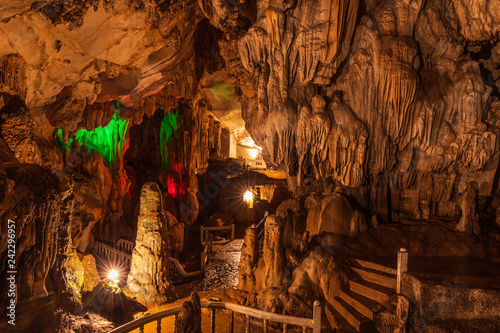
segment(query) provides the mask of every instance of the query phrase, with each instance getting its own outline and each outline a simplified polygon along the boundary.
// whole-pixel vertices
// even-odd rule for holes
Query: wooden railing
[[[226,302],[201,301],[201,308],[206,308],[211,310],[211,332],[215,333],[215,310],[229,310],[230,316],[227,328],[218,329],[218,332],[225,332],[234,333],[234,312],[246,315],[246,332],[251,333],[251,322],[252,318],[257,318],[263,321],[264,333],[268,332],[269,321],[283,324],[283,332],[288,332],[288,325],[300,326],[305,333],[309,327],[313,333],[320,333],[321,329],[321,302],[317,300],[314,302],[312,319],[277,314],[235,304]],[[183,306],[176,307],[145,316],[125,324],[109,332],[110,333],[127,333],[132,331],[138,329],[140,333],[144,333],[144,325],[151,323],[156,322],[156,332],[161,333],[161,320],[166,317],[175,316],[174,325],[174,331],[176,333],[177,315],[181,310]]]
[[[135,242],[127,241],[129,240],[119,239],[116,244],[117,249],[128,254],[132,254],[133,250],[135,246]]]
[[[169,261],[174,265],[175,269],[175,274],[170,273],[170,277],[175,280],[176,276],[180,280],[185,280],[190,279],[199,276],[205,276],[205,271],[206,265],[208,261],[208,249],[209,245],[207,244],[203,251],[201,253],[201,261],[200,270],[195,271],[191,272],[186,272],[178,260],[169,256]],[[174,283],[177,281],[173,281]],[[181,282],[187,282],[183,281]]]
[[[200,227],[200,240],[201,244],[205,245],[210,239],[210,231],[221,231],[226,230],[231,232],[230,236],[230,240],[234,240],[235,228],[234,224],[228,226],[205,227],[203,226]],[[212,243],[217,244],[223,243],[227,242],[227,240],[223,240],[221,241],[212,241]]]
[[[116,263],[118,262],[125,263],[125,265],[130,266],[131,260],[131,255],[126,253],[107,245],[97,241],[94,242],[93,252],[95,255],[108,260]]]
[[[406,248],[402,247],[398,252],[397,261],[397,286],[396,290],[398,294],[401,294],[402,284],[401,285],[403,275],[408,269],[408,251]]]
[[[131,261],[132,253],[136,243],[121,239],[116,244],[116,249],[110,246],[97,241],[94,242],[93,253],[98,256],[109,261],[125,263],[126,267],[130,267]],[[198,276],[204,276],[205,272],[205,268],[208,261],[208,249],[209,245],[207,245],[201,253],[201,261],[200,270],[192,272],[186,272],[177,259],[169,257],[169,261],[173,264],[176,270],[176,274],[180,280],[192,278]]]

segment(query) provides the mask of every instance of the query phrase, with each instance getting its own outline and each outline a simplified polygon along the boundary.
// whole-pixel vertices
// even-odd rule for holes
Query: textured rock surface
[[[280,217],[276,216],[268,216],[266,219],[265,224],[263,252],[264,269],[262,277],[263,287],[278,287],[283,284],[285,260],[282,246],[283,242],[283,230],[284,226]]]
[[[181,311],[178,315],[178,321],[176,325],[176,329],[175,333],[201,333],[201,310],[200,299],[199,295],[195,292],[193,292],[187,301],[183,303]]]
[[[306,230],[310,233],[311,237],[323,233],[321,232],[332,233],[347,236],[355,236],[360,232],[366,231],[366,222],[363,214],[352,207],[346,196],[338,192],[336,192],[326,197],[322,201],[312,208],[308,213]]]
[[[137,236],[132,256],[130,271],[127,280],[127,285],[124,289],[125,293],[133,297],[137,297],[138,301],[148,307],[158,304],[164,303],[167,299],[167,294],[170,284],[168,280],[168,268],[169,264],[168,255],[168,241],[166,219],[163,213],[161,191],[156,183],[146,183],[141,190],[140,212],[138,222]]]
[[[240,262],[238,268],[238,289],[243,291],[252,292],[256,282],[254,272],[255,267],[258,262],[259,256],[258,231],[254,228],[247,228],[245,232],[244,243],[241,252]]]
[[[1,201],[0,208],[0,215],[2,223],[2,234],[7,234],[8,219],[15,220],[16,229],[16,247],[15,264],[18,272],[17,279],[17,286],[20,300],[28,300],[35,297],[47,296],[49,290],[56,288],[64,288],[64,277],[59,274],[56,283],[49,283],[49,273],[54,272],[64,271],[65,258],[59,256],[66,253],[68,242],[68,226],[65,220],[66,214],[66,207],[63,201],[72,191],[59,188],[60,183],[57,177],[48,170],[37,165],[13,163],[5,163],[0,166]],[[7,238],[2,238],[1,244],[2,254],[2,275],[6,280],[7,264]]]

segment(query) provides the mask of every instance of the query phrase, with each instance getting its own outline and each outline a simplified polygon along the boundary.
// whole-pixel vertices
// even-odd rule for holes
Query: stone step
[[[338,312],[332,305],[327,302],[326,301],[325,309],[325,313],[331,325],[334,332],[350,333],[354,333],[358,331]]]
[[[353,270],[359,274],[361,278],[369,282],[383,286],[389,288],[396,289],[397,282],[395,276],[391,274],[386,273],[365,268],[352,267]]]
[[[343,300],[355,309],[360,313],[369,319],[373,320],[374,316],[374,312],[379,312],[386,308],[385,307],[374,301],[361,295],[351,291],[347,292],[341,291],[339,295]]]
[[[397,275],[397,269],[393,268],[387,266],[372,262],[360,259],[355,259],[356,262],[361,266],[365,268],[393,275]]]
[[[391,289],[378,285],[368,282],[369,281],[358,282],[349,280],[350,290],[354,292],[377,302],[381,304],[386,304],[389,300],[389,295],[393,294],[395,291]]]
[[[339,314],[343,317],[359,332],[365,332],[372,324],[371,320],[360,313],[341,298],[339,297],[334,297],[336,298],[332,301],[332,305]]]

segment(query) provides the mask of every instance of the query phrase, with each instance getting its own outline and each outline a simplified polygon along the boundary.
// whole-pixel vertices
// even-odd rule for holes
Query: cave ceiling
[[[295,194],[323,191],[330,186],[351,188],[365,205],[376,210],[378,198],[389,198],[399,210],[420,217],[430,214],[452,215],[456,207],[447,203],[458,198],[471,181],[477,183],[479,195],[485,197],[497,193],[494,180],[498,165],[500,112],[500,2],[491,0],[411,0],[351,1],[345,0],[229,1],[207,0],[95,0],[13,1],[0,3],[0,88],[2,92],[20,96],[25,102],[34,125],[33,134],[36,142],[50,142],[54,130],[60,128],[73,133],[83,127],[90,129],[107,124],[113,114],[108,104],[120,100],[124,117],[139,125],[144,114],[152,115],[155,103],[170,97],[194,101],[195,107],[207,102],[208,108],[242,144],[260,146],[266,163],[287,171],[289,185]]]

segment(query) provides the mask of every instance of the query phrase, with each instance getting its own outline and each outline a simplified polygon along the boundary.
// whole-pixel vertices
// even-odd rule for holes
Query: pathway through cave
[[[206,267],[205,277],[202,282],[202,291],[218,291],[234,287],[236,287],[238,283],[238,267],[240,260],[241,250],[243,243],[243,239],[236,239],[226,244],[220,245],[214,245],[212,254],[210,256],[209,261]]]

